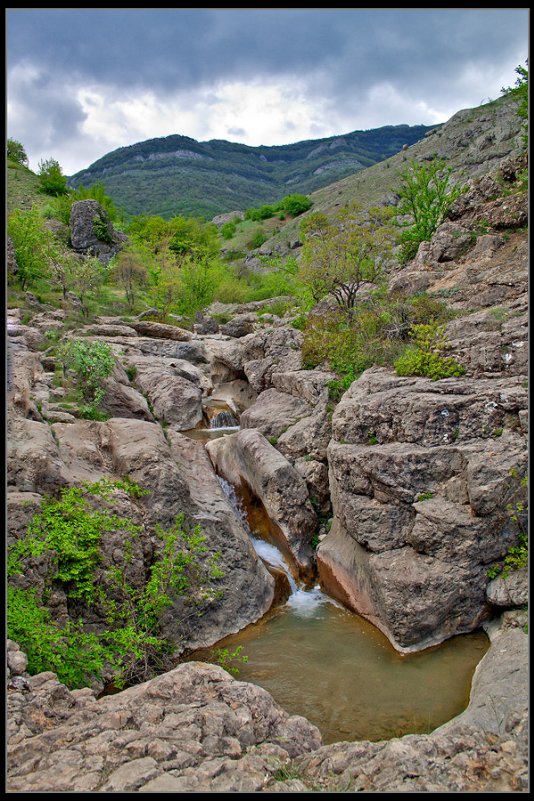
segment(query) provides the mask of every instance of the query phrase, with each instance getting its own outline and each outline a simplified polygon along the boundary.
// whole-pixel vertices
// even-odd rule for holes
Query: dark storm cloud
[[[514,67],[526,59],[528,43],[528,9],[7,9],[8,134],[24,143],[33,166],[40,157],[53,155],[75,172],[114,148],[155,136],[182,133],[199,138],[234,138],[249,143],[277,144],[388,124],[443,122],[452,112],[498,95],[503,81],[514,84]],[[241,87],[232,94],[224,90],[232,82]],[[276,83],[274,94],[266,91]]]
[[[496,55],[515,57],[519,46],[526,42],[527,10],[483,9],[338,9],[288,9],[158,9],[13,9],[8,12],[8,57],[11,65],[24,58],[47,65],[49,69],[81,76],[104,83],[146,87],[155,91],[183,89],[218,80],[267,75],[317,76],[318,87],[341,93],[388,80],[392,84],[438,86],[447,88],[470,60],[481,68],[493,64]]]

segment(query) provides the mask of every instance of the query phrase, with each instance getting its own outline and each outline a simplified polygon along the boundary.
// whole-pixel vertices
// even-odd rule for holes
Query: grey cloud
[[[526,39],[527,9],[336,9],[155,9],[14,9],[8,13],[8,53],[11,64],[28,55],[64,71],[75,69],[89,79],[164,90],[183,89],[225,78],[273,75],[323,76],[319,83],[344,94],[349,86],[357,95],[366,85],[388,80],[396,84],[433,86],[436,79],[442,87],[451,83],[468,62],[490,65],[496,56],[510,57]]]

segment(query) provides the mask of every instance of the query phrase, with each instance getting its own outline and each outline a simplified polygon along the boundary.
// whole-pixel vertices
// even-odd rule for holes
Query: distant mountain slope
[[[308,193],[387,158],[424,137],[432,126],[397,125],[350,133],[340,136],[300,142],[288,145],[255,147],[219,140],[200,142],[185,136],[175,135],[145,141],[113,151],[70,178],[69,184],[89,186],[101,180],[114,201],[130,215],[145,213],[160,215],[167,218],[177,214],[205,216],[208,220],[219,213],[256,206],[279,199],[292,192]]]
[[[519,154],[522,150],[521,131],[523,121],[517,114],[518,100],[512,96],[505,96],[479,107],[459,111],[445,123],[408,148],[365,170],[344,178],[310,194],[313,204],[312,209],[305,214],[320,211],[328,216],[338,207],[357,201],[367,207],[385,202],[400,184],[400,174],[411,160],[423,161],[431,159],[435,154],[446,161],[453,171],[453,177],[463,183],[469,178],[490,174],[505,157]],[[299,238],[299,227],[304,215],[285,225],[259,249],[259,254],[286,253],[295,246]]]

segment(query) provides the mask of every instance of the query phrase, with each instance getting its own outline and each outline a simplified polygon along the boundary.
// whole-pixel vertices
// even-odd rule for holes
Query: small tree
[[[518,65],[515,70],[518,76],[514,87],[502,87],[501,92],[505,95],[511,95],[515,97],[520,101],[517,109],[517,114],[522,118],[527,120],[523,128],[523,141],[525,146],[528,146],[528,66]],[[527,59],[526,64],[529,64]]]
[[[424,241],[429,241],[452,204],[464,190],[460,186],[452,184],[451,179],[452,168],[446,166],[445,161],[436,157],[427,164],[414,161],[401,173],[402,184],[396,191],[401,201],[397,208],[397,223],[405,229],[401,235],[401,249],[400,258],[403,263],[415,257],[420,243]],[[405,216],[405,220],[398,219]]]
[[[18,141],[9,137],[7,140],[7,158],[10,160],[25,166],[28,166],[28,157],[23,145]]]
[[[147,269],[144,260],[139,252],[131,248],[120,250],[115,258],[112,272],[112,276],[120,285],[124,289],[127,301],[130,308],[134,307],[136,293],[137,289],[146,285],[147,281]]]
[[[281,210],[293,216],[298,216],[311,208],[313,202],[306,196],[301,194],[295,193],[284,197],[277,206],[277,209]]]
[[[71,290],[79,299],[81,306],[82,313],[85,317],[89,315],[89,307],[88,302],[91,295],[102,286],[106,277],[107,271],[105,267],[99,259],[95,257],[83,256],[79,257],[73,256],[68,260],[68,278]]]
[[[68,193],[67,181],[58,162],[54,159],[40,160],[38,167],[39,171],[38,173],[41,188],[44,193],[54,196],[64,195]]]
[[[78,339],[74,339],[69,341],[59,349],[59,356],[65,368],[72,371],[75,377],[76,384],[82,398],[91,410],[95,411],[105,396],[104,380],[111,375],[115,365],[115,357],[109,344],[99,341],[89,341]]]
[[[391,258],[395,235],[394,228],[390,225],[391,211],[385,208],[372,208],[367,211],[356,205],[339,211],[330,222],[323,214],[312,214],[301,227],[305,240],[303,247],[299,278],[308,287],[316,302],[329,293],[333,295],[340,307],[350,310],[354,308],[358,292],[365,285],[376,285],[382,283],[386,262]]]
[[[25,211],[17,209],[8,219],[8,233],[12,240],[16,255],[17,269],[17,278],[23,290],[37,281],[49,275],[50,267],[50,259],[54,252],[52,235],[44,227],[37,208]]]

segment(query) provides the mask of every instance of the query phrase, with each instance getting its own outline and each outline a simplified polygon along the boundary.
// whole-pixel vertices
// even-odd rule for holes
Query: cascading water
[[[223,410],[215,415],[210,422],[210,429],[239,429],[239,421],[228,411]]]
[[[279,548],[256,535],[250,528],[245,510],[232,485],[222,477],[217,477],[236,515],[245,529],[258,556],[268,565],[283,571],[287,577],[291,591],[285,605],[290,607],[298,614],[303,615],[312,614],[314,609],[319,605],[327,602],[340,606],[334,601],[323,593],[319,586],[312,588],[305,588],[298,583],[294,576],[288,561]]]
[[[258,623],[221,641],[229,650],[242,645],[249,661],[240,667],[239,679],[263,686],[289,713],[303,715],[318,726],[326,744],[342,740],[382,740],[407,734],[429,732],[461,712],[467,706],[473,672],[488,647],[488,640],[482,632],[454,637],[438,646],[415,654],[403,655],[396,652],[384,635],[368,622],[335,602],[318,588],[308,589],[299,586],[286,556],[273,544],[258,536],[255,522],[249,527],[248,516],[255,521],[255,510],[245,508],[232,486],[223,477],[218,478],[233,508],[249,535],[258,555],[267,563],[286,572],[292,593],[284,604],[273,609]]]

